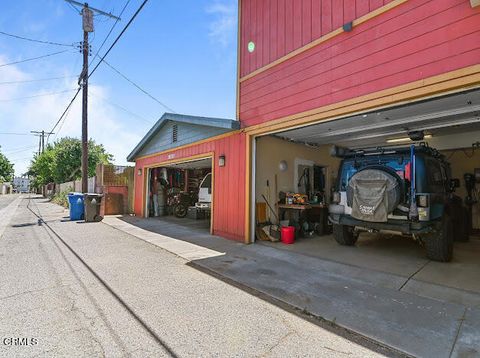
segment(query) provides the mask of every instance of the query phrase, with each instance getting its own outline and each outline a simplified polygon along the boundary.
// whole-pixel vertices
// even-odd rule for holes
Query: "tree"
[[[49,144],[43,153],[35,157],[31,164],[30,173],[35,176],[34,186],[44,185],[51,182],[61,183],[79,179],[81,178],[81,140],[74,138],[66,137],[56,141],[53,145]],[[113,158],[111,154],[107,153],[103,145],[97,144],[91,139],[88,144],[89,153],[88,158],[88,171],[89,177],[94,176],[97,164],[101,163],[106,164],[110,163]]]
[[[0,182],[8,182],[12,180],[14,175],[14,166],[3,153],[0,152]]]

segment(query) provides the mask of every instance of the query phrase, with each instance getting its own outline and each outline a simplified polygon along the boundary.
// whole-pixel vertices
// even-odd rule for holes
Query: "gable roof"
[[[127,157],[127,161],[134,161],[135,159],[142,150],[149,142],[165,125],[168,121],[174,122],[183,123],[215,128],[216,129],[222,129],[226,132],[236,130],[240,128],[240,123],[235,120],[219,118],[205,117],[187,115],[172,113],[164,113],[160,119],[155,124],[147,133]]]

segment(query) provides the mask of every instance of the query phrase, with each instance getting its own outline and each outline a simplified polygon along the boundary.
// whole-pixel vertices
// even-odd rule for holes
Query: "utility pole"
[[[88,191],[88,58],[90,50],[88,40],[89,32],[93,32],[93,12],[88,8],[88,4],[86,2],[82,11],[82,19],[84,35],[83,46],[83,68],[81,77],[82,83],[82,158],[81,162],[82,166],[82,192],[85,193]]]
[[[90,53],[89,38],[89,32],[94,32],[93,15],[93,11],[106,16],[120,20],[118,17],[113,16],[113,15],[91,7],[86,3],[83,4],[73,0],[64,0],[72,4],[82,6],[81,16],[82,15],[83,40],[81,48],[83,55],[83,68],[79,79],[79,83],[82,87],[82,158],[81,163],[82,185],[82,192],[85,193],[88,191],[88,79],[89,75],[88,70],[88,58]]]
[[[44,152],[45,148],[45,136],[50,135],[55,133],[51,132],[46,132],[43,130],[41,131],[31,131],[32,134],[39,137],[39,144],[38,155],[39,155]]]

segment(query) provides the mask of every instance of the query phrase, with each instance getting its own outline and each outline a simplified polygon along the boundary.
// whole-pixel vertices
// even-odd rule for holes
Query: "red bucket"
[[[293,244],[295,241],[295,227],[293,226],[285,226],[281,228],[281,241],[285,244]]]

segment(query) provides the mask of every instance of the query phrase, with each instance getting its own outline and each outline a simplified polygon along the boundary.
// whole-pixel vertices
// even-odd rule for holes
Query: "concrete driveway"
[[[388,238],[369,235],[360,239],[356,247],[347,248],[338,246],[331,236],[318,237],[301,240],[292,246],[279,243],[261,243],[253,245],[246,245],[213,236],[202,230],[197,231],[195,224],[173,218],[153,219],[142,219],[134,217],[106,218],[105,222],[153,244],[182,256],[190,256],[190,265],[271,299],[278,304],[289,306],[318,318],[326,320],[411,355],[422,357],[475,357],[480,355],[480,297],[478,284],[474,277],[480,277],[480,268],[475,259],[479,250],[479,241],[474,239],[470,243],[456,245],[455,262],[444,264],[432,262],[424,258],[423,251],[416,243],[400,238]]]
[[[314,236],[297,240],[294,245],[284,245],[279,243],[263,242],[258,243],[271,247],[348,265],[393,275],[404,279],[401,286],[402,291],[415,293],[420,295],[453,303],[458,303],[480,308],[480,238],[472,237],[468,243],[455,243],[454,258],[451,263],[443,263],[432,261],[426,258],[424,249],[416,242],[411,239],[394,235],[389,235],[362,233],[356,245],[352,247],[341,246],[336,243],[332,235],[320,236]]]

